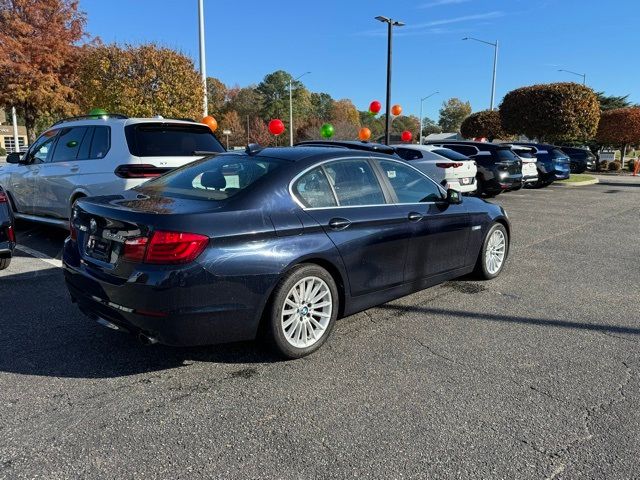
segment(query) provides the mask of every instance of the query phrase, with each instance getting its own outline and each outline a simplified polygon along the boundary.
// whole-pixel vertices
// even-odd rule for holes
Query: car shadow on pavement
[[[85,317],[71,301],[65,286],[60,269],[54,267],[35,271],[0,276],[0,371],[25,375],[48,376],[76,378],[109,378],[127,376],[182,367],[194,361],[229,364],[250,364],[275,362],[281,360],[258,342],[247,342],[192,348],[181,348],[156,345],[146,346],[138,342],[134,336],[108,329]]]
[[[600,181],[599,183],[594,185],[602,186],[623,187],[640,187],[640,182],[629,183],[625,182],[606,182]]]
[[[563,320],[535,318],[466,311],[405,305],[385,304],[375,308],[383,310],[407,312],[414,312],[435,315],[441,315],[449,317],[456,317],[466,319],[485,320],[497,322],[505,322],[531,325],[588,330],[605,333],[611,333],[635,335],[640,335],[640,328],[629,327],[603,324],[596,324]]]

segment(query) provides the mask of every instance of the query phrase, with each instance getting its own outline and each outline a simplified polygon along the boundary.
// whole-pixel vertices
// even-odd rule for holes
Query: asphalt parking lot
[[[150,477],[171,478],[636,478],[640,477],[640,310],[640,182],[630,177],[602,177],[599,185],[573,188],[559,186],[504,194],[494,200],[504,205],[514,226],[512,248],[507,268],[494,282],[457,281],[441,285],[339,321],[329,342],[317,353],[299,361],[281,362],[252,343],[189,349],[141,346],[134,339],[87,321],[69,301],[57,261],[64,232],[27,224],[21,225],[17,236],[23,247],[8,270],[0,276],[0,478]],[[32,257],[34,250],[44,254],[45,260]]]

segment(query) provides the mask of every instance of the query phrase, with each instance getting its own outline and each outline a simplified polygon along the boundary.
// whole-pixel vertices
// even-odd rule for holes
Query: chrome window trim
[[[350,156],[348,157],[341,157],[324,160],[313,165],[305,169],[292,178],[288,186],[289,193],[293,201],[303,210],[320,210],[342,208],[360,208],[405,205],[426,205],[435,204],[439,202],[394,203],[375,204],[365,205],[339,205],[327,207],[307,207],[298,199],[293,190],[293,186],[297,181],[300,178],[310,171],[315,169],[327,163],[346,160],[355,160],[359,159],[387,161],[391,161],[410,168],[414,170],[421,176],[432,182],[436,186],[443,196],[443,202],[446,198],[446,190],[432,179],[417,168],[410,165],[407,161],[399,160],[392,158],[370,157],[361,156],[363,157]]]

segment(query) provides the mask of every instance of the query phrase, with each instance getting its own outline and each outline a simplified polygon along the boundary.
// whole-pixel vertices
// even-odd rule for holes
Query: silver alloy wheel
[[[491,235],[488,241],[485,256],[485,265],[487,270],[491,275],[495,275],[500,269],[504,261],[506,250],[506,237],[502,230],[496,228]]]
[[[281,312],[281,327],[285,338],[289,344],[297,348],[306,348],[315,344],[325,333],[331,319],[333,308],[333,301],[331,292],[326,282],[317,276],[308,276],[297,282],[288,292]]]

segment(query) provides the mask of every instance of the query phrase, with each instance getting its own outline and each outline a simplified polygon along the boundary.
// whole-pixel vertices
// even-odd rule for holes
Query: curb
[[[599,183],[599,179],[597,178],[592,178],[594,179],[577,182],[554,182],[554,185],[557,185],[567,187],[577,187],[591,185]]]

